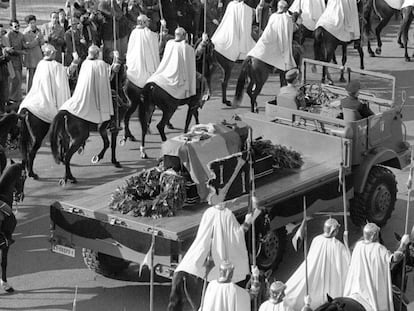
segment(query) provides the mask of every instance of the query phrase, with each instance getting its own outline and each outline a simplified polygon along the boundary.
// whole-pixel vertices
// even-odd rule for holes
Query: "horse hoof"
[[[113,165],[117,168],[122,168],[122,164],[121,166],[120,162],[116,161],[112,163],[114,164]]]
[[[76,184],[77,183],[77,179],[73,177],[69,178],[68,178],[72,184]]]
[[[97,164],[99,161],[100,160],[98,156],[96,155],[92,157],[91,162],[93,164]]]
[[[328,80],[328,85],[334,85],[333,81],[329,79]]]
[[[369,53],[370,57],[375,57],[376,56],[374,52],[371,52]]]
[[[40,177],[36,174],[32,172],[33,173],[30,173],[27,175],[35,180],[38,180],[39,178]]]
[[[408,62],[412,61],[411,60],[410,57],[405,57],[405,61]]]
[[[64,187],[66,184],[66,180],[62,178],[62,180],[61,178],[58,182],[59,186]]]
[[[232,107],[232,103],[230,101],[226,100],[226,101],[221,102],[228,107]]]
[[[136,142],[138,140],[134,137],[136,136],[131,135],[127,137],[129,138],[129,140],[133,142]]]
[[[338,80],[342,83],[345,83],[346,81],[347,80],[343,77],[342,77]]]
[[[123,139],[122,137],[119,141],[119,145],[121,146],[124,146],[126,143],[126,139],[127,139],[125,136]]]
[[[6,292],[10,293],[14,292],[14,288],[9,284],[7,282],[1,281],[1,286]]]
[[[400,48],[404,48],[404,44],[403,44],[399,42],[398,43],[398,44]]]
[[[175,129],[173,125],[170,123],[169,123],[166,125],[168,129],[174,130]]]
[[[84,149],[85,148],[81,147],[77,150],[78,154],[82,155],[84,151]]]
[[[146,153],[142,151],[141,150],[140,155],[141,159],[148,159],[148,157]]]
[[[375,51],[375,52],[377,55],[381,55],[382,51],[381,48],[377,48]]]

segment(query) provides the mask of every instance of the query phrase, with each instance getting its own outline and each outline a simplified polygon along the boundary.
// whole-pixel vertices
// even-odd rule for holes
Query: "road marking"
[[[38,216],[27,220],[22,222],[18,222],[17,226],[15,227],[19,227],[36,221],[49,216],[49,214],[44,214],[39,216]]]

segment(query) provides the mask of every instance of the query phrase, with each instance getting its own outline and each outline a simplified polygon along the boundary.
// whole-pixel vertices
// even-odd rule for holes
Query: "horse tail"
[[[322,27],[318,27],[314,32],[314,49],[315,59],[318,60],[322,61],[325,59],[324,54],[322,50],[322,45],[324,37],[324,30]]]
[[[237,83],[235,94],[233,101],[233,107],[239,107],[241,103],[244,93],[244,89],[246,82],[247,78],[249,74],[252,63],[252,59],[251,57],[247,57],[243,62],[240,74]]]
[[[58,113],[54,118],[52,122],[51,127],[50,141],[52,153],[56,163],[59,164],[63,162],[64,156],[60,141],[59,140],[60,133],[65,130],[65,118],[68,114],[68,112],[64,110],[62,110],[58,112]]]
[[[20,147],[23,158],[24,165],[27,166],[27,161],[29,158],[29,150],[33,142],[33,138],[32,133],[29,122],[29,112],[25,109],[23,109],[21,124],[20,131]]]

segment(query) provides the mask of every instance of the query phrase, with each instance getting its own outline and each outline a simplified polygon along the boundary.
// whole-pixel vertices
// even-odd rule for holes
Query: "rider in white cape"
[[[114,57],[114,64],[111,66],[102,60],[98,59],[99,48],[93,45],[89,48],[88,57],[82,64],[79,74],[77,83],[72,97],[63,104],[60,110],[65,110],[78,117],[87,121],[98,124],[111,119],[111,117],[114,113],[112,101],[111,89],[110,85],[111,71],[117,62],[117,56]]]
[[[42,48],[45,57],[38,63],[34,76],[32,86],[29,92],[20,105],[19,112],[24,108],[28,110],[41,120],[47,123],[51,123],[53,119],[64,102],[70,98],[70,92],[68,78],[68,73],[64,66],[53,58],[55,58],[56,49],[50,44],[46,44]],[[75,60],[70,68],[76,67]]]
[[[212,40],[215,50],[231,61],[243,60],[247,57],[247,53],[254,47],[255,43],[251,35],[252,31],[253,9],[242,1],[238,0],[232,0],[227,6],[225,13],[221,22],[213,35]]]
[[[323,28],[334,36],[339,40],[343,42],[349,42],[360,38],[360,33],[359,18],[357,4],[357,0],[329,0],[325,10],[321,16],[316,24],[316,28],[321,27]]]
[[[284,1],[279,1],[278,6],[278,11],[270,16],[268,23],[262,35],[252,50],[247,54],[283,71],[287,71],[297,66],[293,57],[292,45],[293,37],[293,23],[291,18],[287,12],[287,3]]]
[[[314,32],[316,24],[320,17],[323,13],[326,7],[325,0],[295,0],[289,8],[289,12],[301,12],[302,24],[309,30]]]
[[[144,15],[140,15],[137,19],[137,27],[131,32],[129,40],[126,57],[127,75],[128,80],[138,87],[143,88],[147,80],[157,69],[160,63],[159,50],[158,44],[159,38],[157,34],[148,28],[149,21],[148,17]]]
[[[341,297],[343,292],[350,261],[350,253],[343,243],[335,238],[338,232],[339,224],[335,219],[331,218],[325,221],[324,228],[324,233],[315,237],[312,241],[307,258],[308,270],[309,295],[311,298],[311,308],[315,309],[327,301],[327,294],[333,297]],[[306,293],[306,286],[305,263],[304,261],[286,283],[286,296],[284,300],[286,305],[296,311],[300,311],[303,306]]]
[[[173,97],[177,99],[182,99],[190,97],[196,94],[196,80],[195,57],[194,49],[188,44],[185,41],[186,31],[180,27],[175,30],[175,39],[168,41],[165,47],[164,54],[160,64],[157,70],[147,81],[146,83],[153,82],[164,90]]]

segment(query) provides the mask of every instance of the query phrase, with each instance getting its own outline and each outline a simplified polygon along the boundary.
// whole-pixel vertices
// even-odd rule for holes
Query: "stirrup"
[[[2,279],[0,283],[1,286],[5,291],[9,293],[14,292],[14,291],[13,287],[9,284],[7,283],[9,282],[4,282]]]

